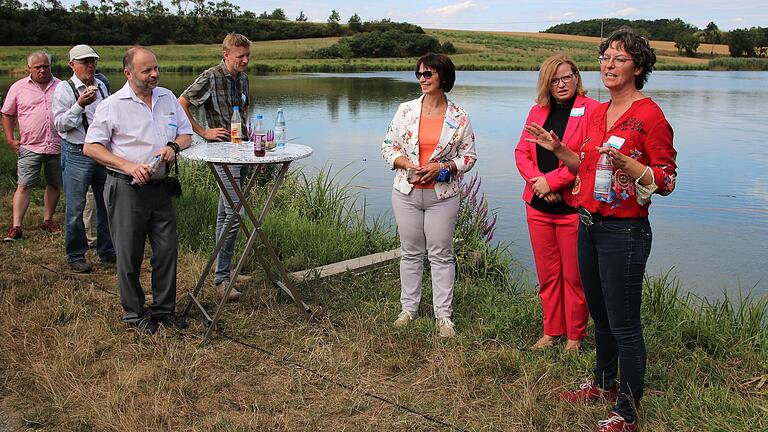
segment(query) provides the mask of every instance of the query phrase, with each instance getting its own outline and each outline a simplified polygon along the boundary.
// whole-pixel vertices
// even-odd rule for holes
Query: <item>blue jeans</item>
[[[115,254],[110,234],[106,209],[104,204],[103,193],[106,176],[106,168],[100,165],[90,158],[83,155],[83,145],[70,143],[65,140],[61,140],[61,163],[66,204],[64,222],[64,234],[65,248],[68,263],[84,260],[88,246],[83,219],[83,212],[86,200],[86,194],[89,186],[93,189],[97,214],[97,238],[96,249],[98,256],[102,259],[111,259]]]
[[[217,263],[214,278],[215,284],[219,284],[230,279],[231,270],[235,244],[240,225],[240,221],[236,219],[232,225],[228,233],[225,241],[217,257]],[[221,236],[226,225],[233,214],[233,210],[228,204],[222,191],[220,191],[216,224],[216,240],[218,241]],[[241,188],[248,173],[249,169],[249,165],[229,165],[229,170]],[[226,176],[221,168],[217,166],[216,170],[223,182],[235,206],[239,203],[239,198],[234,192]],[[239,213],[241,217],[246,213],[242,207]]]
[[[643,393],[646,364],[646,353],[640,313],[643,279],[652,241],[652,232],[647,218],[605,219],[588,227],[583,223],[579,223],[578,244],[578,262],[587,304],[595,325],[596,363],[594,371],[594,384],[603,389],[614,388],[617,376],[617,369],[621,370],[618,400],[613,410],[630,422],[635,421]]]

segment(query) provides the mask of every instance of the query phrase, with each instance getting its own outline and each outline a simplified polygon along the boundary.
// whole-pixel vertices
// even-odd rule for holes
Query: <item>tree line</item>
[[[631,20],[616,18],[596,19],[560,24],[551,27],[543,32],[600,37],[609,33],[621,27],[626,26],[653,40],[672,41],[681,55],[695,56],[702,44],[726,44],[729,48],[730,55],[734,57],[766,57],[768,53],[768,28],[756,27],[726,31],[721,31],[714,22],[710,22],[703,30],[680,19],[636,20]],[[709,54],[714,54],[711,48]]]
[[[176,10],[172,12],[159,0],[135,0],[132,4],[125,0],[98,0],[98,4],[92,4],[85,0],[66,9],[59,0],[35,0],[30,6],[17,0],[0,0],[0,45],[72,45],[85,42],[95,45],[140,45],[219,43],[228,32],[238,32],[255,41],[312,38],[353,35],[359,33],[382,31],[395,31],[426,36],[420,27],[406,23],[395,23],[387,20],[363,22],[356,13],[350,18],[346,25],[342,25],[340,14],[334,9],[324,23],[310,22],[303,11],[294,19],[289,19],[283,9],[278,8],[269,13],[265,11],[259,15],[251,11],[242,11],[240,7],[224,0],[218,2],[201,0],[172,0],[171,4]]]

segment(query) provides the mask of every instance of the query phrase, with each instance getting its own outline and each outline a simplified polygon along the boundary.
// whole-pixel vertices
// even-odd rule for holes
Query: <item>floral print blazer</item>
[[[454,196],[460,191],[460,183],[464,174],[474,166],[477,158],[475,150],[475,139],[468,113],[456,105],[449,99],[442,130],[440,138],[434,151],[430,157],[428,162],[443,162],[454,161],[458,171],[452,176],[452,180],[446,183],[440,182],[435,182],[435,192],[438,199],[446,199]],[[418,136],[421,108],[424,95],[418,98],[400,105],[393,119],[390,124],[381,147],[381,153],[392,169],[394,169],[394,161],[401,156],[405,156],[414,164],[419,165],[419,140]],[[396,169],[393,187],[402,193],[409,194],[414,187],[406,180],[406,169]]]

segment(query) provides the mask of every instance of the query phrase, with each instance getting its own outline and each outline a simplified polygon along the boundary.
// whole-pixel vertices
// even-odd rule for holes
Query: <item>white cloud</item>
[[[631,7],[626,7],[626,8],[616,11],[609,15],[609,16],[616,17],[626,17],[634,14],[639,11],[638,10],[637,8]]]
[[[570,18],[576,16],[576,13],[574,12],[564,12],[562,16],[566,18]]]
[[[425,11],[429,14],[433,14],[445,17],[453,16],[467,11],[474,10],[479,10],[480,8],[474,1],[470,0],[460,3],[446,6],[438,8],[430,8]]]

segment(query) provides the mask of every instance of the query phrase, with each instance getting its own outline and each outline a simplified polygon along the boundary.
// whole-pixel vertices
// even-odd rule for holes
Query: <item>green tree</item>
[[[693,33],[683,32],[678,34],[675,38],[675,46],[681,56],[684,50],[687,57],[695,57],[696,51],[699,47],[700,43],[699,39]]]
[[[303,11],[300,11],[300,14],[296,17],[295,21],[300,22],[304,22],[308,21],[308,19],[306,15],[305,15]]]
[[[328,27],[332,34],[337,34],[341,31],[340,20],[341,19],[340,15],[336,10],[332,10],[330,15],[327,21]]]
[[[238,17],[240,14],[240,7],[226,0],[223,0],[216,3],[209,2],[210,14],[217,17],[224,18],[230,18],[230,19]]]
[[[287,20],[284,10],[280,8],[276,8],[270,15],[270,19],[277,20]]]
[[[26,5],[24,5],[18,0],[0,0],[0,9],[14,10],[18,10],[23,8]]]
[[[754,42],[750,36],[750,32],[745,29],[734,29],[728,33],[727,42],[730,54],[733,57],[755,57],[756,55]]]
[[[348,21],[348,26],[351,31],[356,32],[361,32],[363,28],[361,18],[356,13],[350,17]]]
[[[717,25],[713,22],[709,22],[705,29],[703,31],[703,36],[704,42],[712,45],[711,50],[711,54],[715,53],[714,52],[714,45],[721,43],[722,36],[720,31]]]
[[[96,8],[91,6],[86,0],[81,0],[79,4],[74,4],[70,7],[70,11],[77,13],[86,13],[95,12]]]

